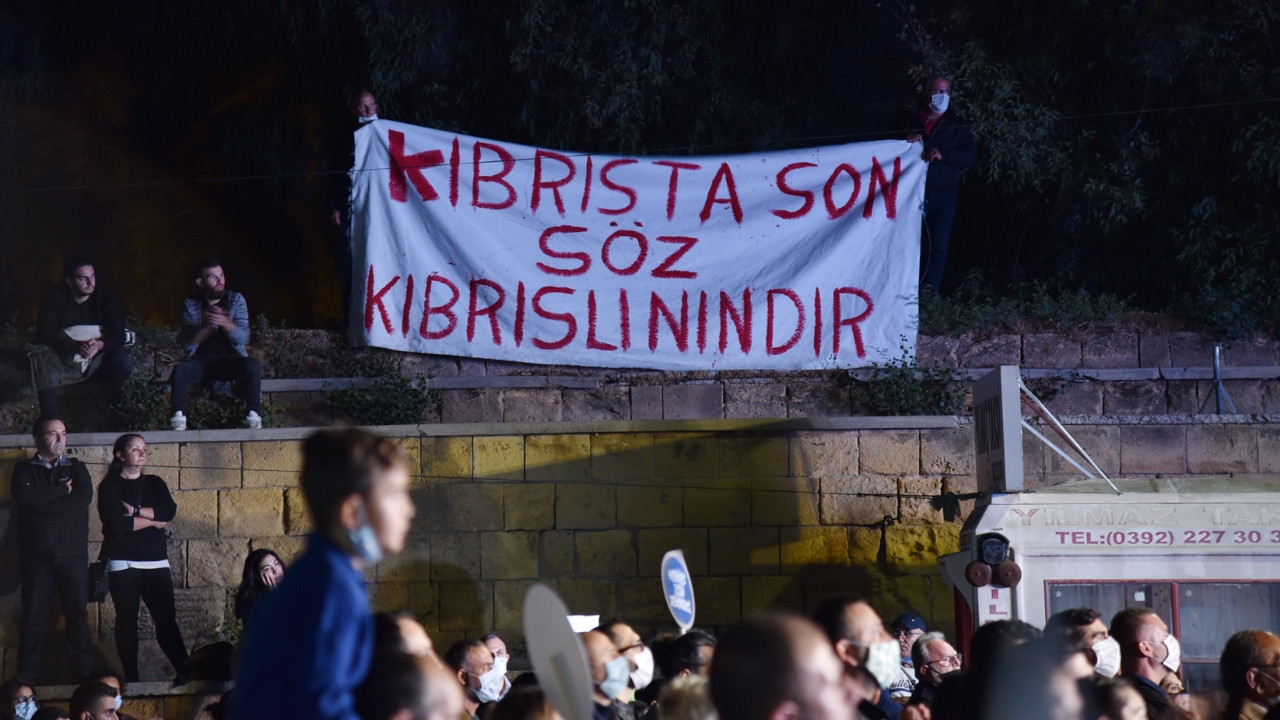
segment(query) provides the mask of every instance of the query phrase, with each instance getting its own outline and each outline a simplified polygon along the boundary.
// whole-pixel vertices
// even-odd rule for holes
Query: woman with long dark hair
[[[259,601],[276,588],[283,576],[285,568],[283,561],[272,549],[259,548],[249,553],[244,562],[241,582],[235,597],[234,611],[237,619],[247,624],[250,613]]]
[[[109,590],[116,612],[115,639],[126,682],[138,682],[138,614],[140,601],[146,604],[155,625],[158,643],[176,671],[175,686],[188,680],[187,651],[176,621],[173,585],[167,551],[165,527],[176,515],[176,505],[165,482],[157,476],[144,473],[147,456],[145,439],[136,433],[119,436],[113,447],[111,466],[99,487],[98,508],[104,535],[103,555],[108,561]]]

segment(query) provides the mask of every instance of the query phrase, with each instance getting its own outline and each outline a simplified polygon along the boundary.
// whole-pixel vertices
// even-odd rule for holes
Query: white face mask
[[[1118,641],[1108,636],[1094,644],[1092,648],[1097,658],[1095,665],[1095,672],[1107,678],[1114,678],[1118,672],[1121,656],[1121,649]]]
[[[1170,634],[1164,639],[1163,643],[1167,650],[1167,657],[1162,661],[1162,665],[1167,668],[1170,672],[1176,672],[1180,666],[1180,645],[1177,639]]]
[[[376,114],[366,117],[361,117],[363,116],[357,118],[361,125],[377,120],[378,118]]]
[[[898,642],[894,640],[875,643],[868,648],[867,658],[865,665],[880,684],[881,688],[887,688],[897,676],[900,660],[900,647]]]
[[[505,683],[505,660],[501,669],[495,660],[494,667],[489,671],[477,677],[480,682],[480,688],[474,691],[477,698],[481,703],[496,702],[501,699],[503,687]]]
[[[37,710],[37,704],[34,698],[27,702],[16,706],[14,711],[15,717],[19,720],[30,720]]]
[[[633,658],[637,668],[631,671],[630,676],[633,686],[638,690],[643,688],[651,683],[654,675],[654,671],[655,661],[651,649],[646,646]]]
[[[933,112],[940,113],[945,113],[949,105],[949,94],[945,93],[936,93],[931,96],[930,108]]]

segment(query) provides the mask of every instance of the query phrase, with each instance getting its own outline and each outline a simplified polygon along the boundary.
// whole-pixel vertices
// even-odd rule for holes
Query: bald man
[[[593,711],[592,720],[620,720],[623,716],[620,698],[629,693],[630,662],[618,652],[611,638],[599,629],[580,634],[586,651],[593,687]]]
[[[1223,720],[1261,720],[1280,698],[1280,638],[1269,632],[1258,630],[1246,630],[1235,633],[1227,642],[1220,658],[1220,674],[1223,686],[1229,697],[1227,705],[1222,716]]]
[[[1166,675],[1179,669],[1181,649],[1177,640],[1170,632],[1166,623],[1153,611],[1147,608],[1125,608],[1113,617],[1109,633],[1120,645],[1121,658],[1120,675],[1131,683],[1146,703],[1148,720],[1165,720],[1181,716],[1176,707],[1171,706],[1169,694],[1159,685]]]

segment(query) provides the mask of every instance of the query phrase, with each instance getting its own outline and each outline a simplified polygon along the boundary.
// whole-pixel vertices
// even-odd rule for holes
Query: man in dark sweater
[[[42,302],[37,321],[36,345],[28,346],[42,414],[57,415],[57,388],[83,381],[96,374],[110,385],[112,406],[118,406],[123,398],[123,385],[132,372],[132,362],[126,345],[125,314],[120,296],[114,289],[98,284],[93,263],[84,257],[70,257],[64,264],[63,283],[52,288]]]
[[[70,670],[78,682],[91,671],[90,638],[87,613],[88,508],[94,491],[84,463],[65,455],[66,431],[64,423],[55,416],[43,416],[34,423],[33,434],[37,450],[32,458],[18,464],[12,473],[12,492],[17,508],[22,610],[17,677],[23,683],[34,686],[38,678],[45,618],[53,592],[58,593],[65,621]]]

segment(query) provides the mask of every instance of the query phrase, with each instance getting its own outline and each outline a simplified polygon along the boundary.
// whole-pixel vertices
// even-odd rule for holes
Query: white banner
[[[352,192],[353,292],[352,341],[397,350],[545,364],[666,369],[841,369],[914,356],[922,198],[926,168],[917,145],[888,141],[735,156],[623,157],[568,153],[492,141],[377,119],[356,132]]]

